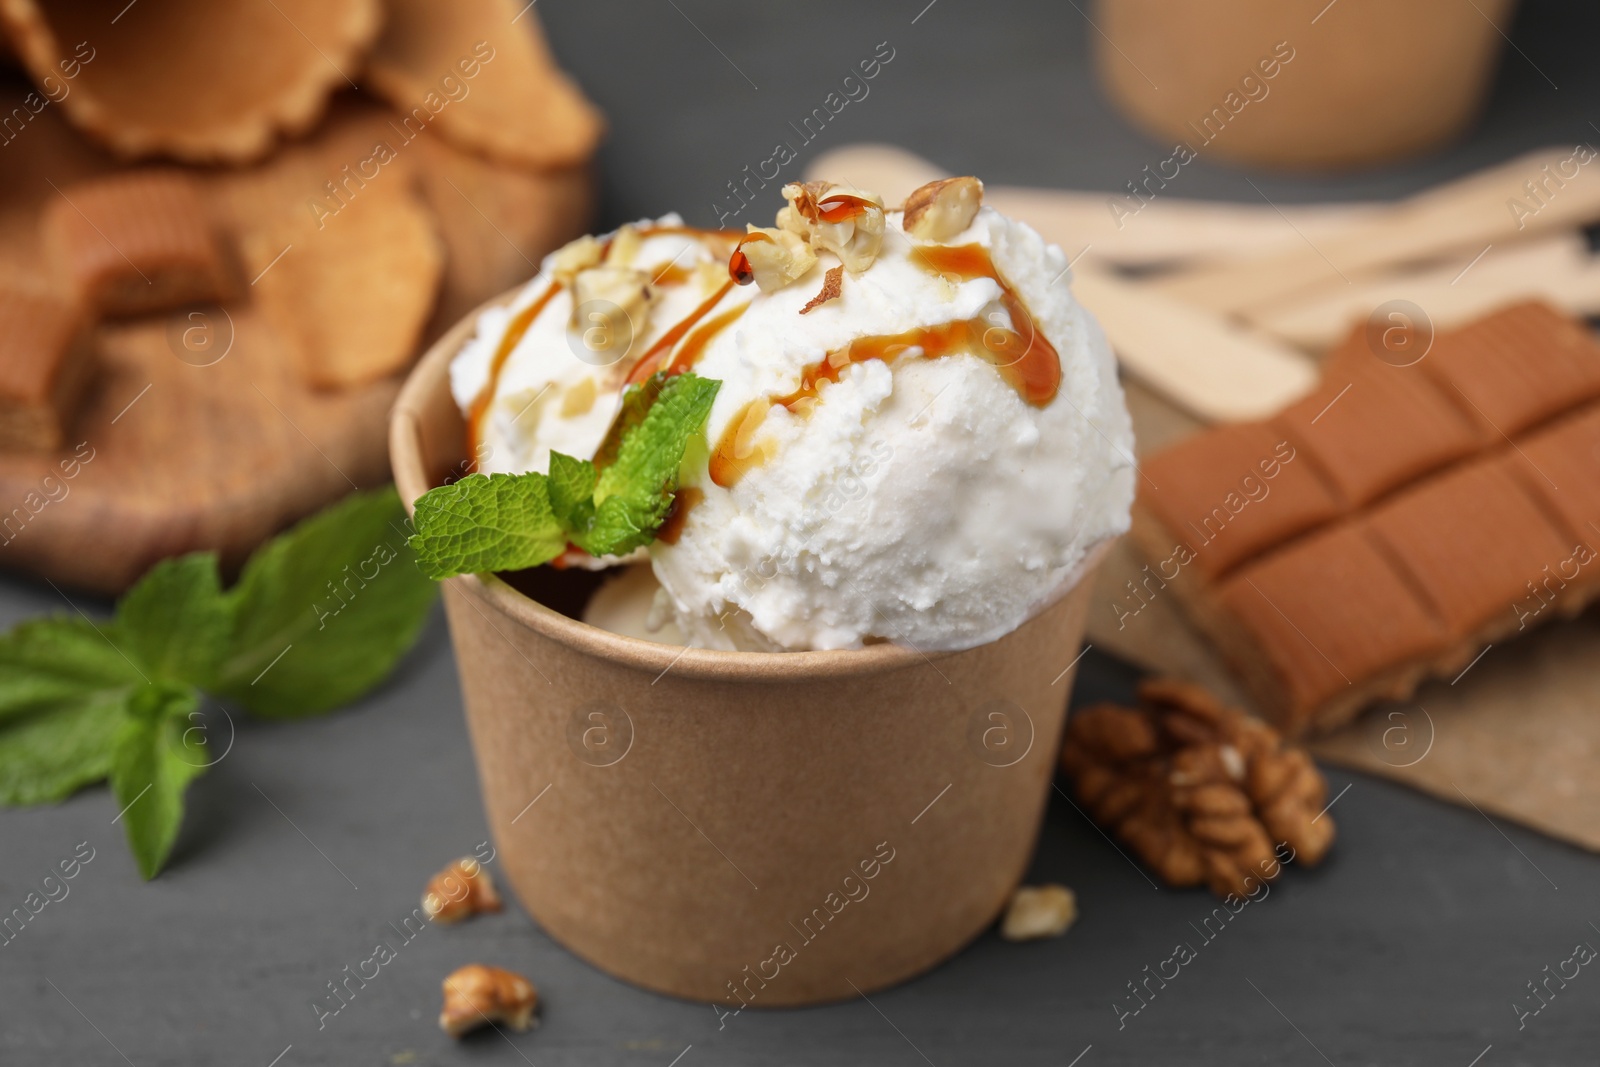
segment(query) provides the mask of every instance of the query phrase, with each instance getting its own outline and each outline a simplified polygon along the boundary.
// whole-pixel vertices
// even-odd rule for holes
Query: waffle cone
[[[266,155],[280,135],[303,132],[320,117],[329,95],[356,75],[361,54],[378,33],[383,16],[378,0],[281,0],[263,5],[162,0],[91,0],[69,4],[45,4],[35,0],[0,0],[0,22],[30,76],[59,102],[69,120],[83,132],[122,157],[168,156],[191,162],[244,162]]]
[[[588,160],[603,131],[603,119],[577,86],[556,66],[534,10],[514,0],[461,0],[447,4],[422,0],[389,0],[386,26],[370,57],[365,81],[419,126],[435,124],[441,134],[464,149],[503,163],[542,168],[565,166]]]

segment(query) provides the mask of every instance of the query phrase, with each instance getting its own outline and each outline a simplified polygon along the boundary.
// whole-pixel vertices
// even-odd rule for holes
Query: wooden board
[[[264,266],[250,238],[291,218],[311,217],[311,202],[328,202],[324,183],[371,156],[379,139],[397,149],[374,182],[410,182],[433,218],[445,255],[444,277],[417,350],[479,302],[535,273],[539,256],[587,228],[593,205],[592,181],[586,168],[540,174],[505,168],[465,155],[426,131],[404,143],[384,109],[351,96],[340,101],[314,134],[256,169],[200,172],[216,216],[240,253],[240,298],[218,307],[102,324],[96,338],[100,370],[68,433],[71,444],[62,455],[0,454],[0,566],[36,574],[57,584],[105,593],[120,592],[158,558],[201,548],[217,549],[234,566],[263,538],[345,493],[389,480],[385,421],[401,375],[356,388],[316,393],[301,378],[293,309],[267,305],[249,282]],[[25,284],[52,284],[35,234],[38,213],[57,188],[118,166],[77,137],[48,106],[3,150],[5,166],[0,172],[0,277]],[[287,255],[324,255],[320,243],[310,239]],[[382,268],[370,261],[347,264],[351,272]],[[27,90],[18,83],[0,85],[20,98]],[[61,466],[75,450],[88,460]]]

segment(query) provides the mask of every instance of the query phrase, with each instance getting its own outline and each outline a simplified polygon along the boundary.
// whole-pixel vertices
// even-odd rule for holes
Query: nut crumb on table
[[[422,897],[422,908],[434,922],[447,924],[457,922],[479,913],[501,911],[502,903],[491,877],[478,861],[471,857],[465,857],[454,861],[438,872],[428,882]]]
[[[470,964],[460,968],[445,978],[442,984],[443,1004],[439,1018],[440,1028],[453,1037],[460,1037],[482,1025],[502,1024],[520,1033],[535,1025],[534,1016],[538,1001],[537,990],[525,977],[504,969],[481,964]]]
[[[1000,935],[1008,941],[1024,941],[1057,937],[1065,933],[1077,919],[1077,904],[1074,891],[1058,884],[1019,887],[1013,895],[1000,925]]]

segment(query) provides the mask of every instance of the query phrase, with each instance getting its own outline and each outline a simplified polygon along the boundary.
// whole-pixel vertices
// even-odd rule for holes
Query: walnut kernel
[[[731,277],[741,285],[754,281],[763,292],[773,292],[786,286],[807,274],[816,265],[816,256],[803,238],[790,231],[749,225],[747,235],[741,240],[730,258],[729,271]]]
[[[902,223],[904,230],[913,237],[928,241],[946,241],[966,230],[971,224],[982,203],[983,185],[976,177],[965,176],[945,179],[927,183],[913,192],[904,203]]]
[[[447,924],[457,922],[478,913],[501,911],[502,903],[488,871],[473,857],[464,857],[451,863],[434,875],[427,884],[422,899],[422,908],[432,921]]]
[[[1305,751],[1287,747],[1272,728],[1222,704],[1200,687],[1168,679],[1141,684],[1139,709],[1102,704],[1079,711],[1070,719],[1061,761],[1090,815],[1129,845],[1134,853],[1168,883],[1180,886],[1205,882],[1219,896],[1250,893],[1253,885],[1276,878],[1283,863],[1275,843],[1287,844],[1295,861],[1309,866],[1319,862],[1333,842],[1334,822],[1322,811],[1326,785]]]
[[[585,235],[570,242],[553,253],[550,260],[550,275],[559,284],[570,287],[578,272],[599,265],[604,255],[604,245],[592,235]]]
[[[459,1037],[480,1026],[501,1023],[516,1031],[527,1031],[533,1024],[533,1017],[537,1004],[537,991],[529,981],[516,973],[496,967],[479,964],[470,964],[460,968],[443,980],[443,1004],[439,1018],[440,1028],[453,1037]]]
[[[1071,889],[1056,884],[1034,887],[1019,887],[1011,899],[1000,927],[1000,936],[1011,941],[1022,941],[1056,937],[1066,932],[1077,918],[1077,907],[1075,895]]]

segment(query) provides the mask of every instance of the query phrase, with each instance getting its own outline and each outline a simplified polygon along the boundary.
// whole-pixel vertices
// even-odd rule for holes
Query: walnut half
[[[1324,857],[1334,838],[1334,822],[1323,810],[1325,782],[1303,749],[1288,747],[1271,727],[1221,704],[1200,687],[1172,680],[1153,680],[1140,685],[1138,709],[1102,703],[1075,713],[1069,722],[1061,762],[1090,815],[1124,842],[1169,885],[1206,884],[1219,896],[1250,894],[1253,886],[1276,878],[1286,859],[1274,844],[1288,845],[1295,862],[1313,866]]]

